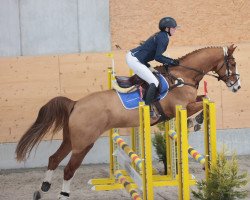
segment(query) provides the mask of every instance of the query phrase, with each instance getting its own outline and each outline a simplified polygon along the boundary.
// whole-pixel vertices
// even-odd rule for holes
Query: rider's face
[[[170,28],[170,33],[172,37],[175,33],[176,29],[177,28]]]

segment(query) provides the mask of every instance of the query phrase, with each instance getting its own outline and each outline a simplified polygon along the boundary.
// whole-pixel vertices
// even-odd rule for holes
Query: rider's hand
[[[152,73],[158,73],[158,72],[154,67],[150,66],[149,68]]]
[[[178,66],[179,64],[179,60],[177,59],[173,59],[170,61],[170,65],[174,66]]]

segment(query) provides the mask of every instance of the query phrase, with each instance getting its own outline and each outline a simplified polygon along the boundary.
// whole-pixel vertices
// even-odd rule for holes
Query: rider
[[[146,81],[149,85],[148,91],[147,91],[145,99],[145,104],[148,105],[154,101],[156,94],[157,89],[159,85],[159,81],[157,79],[152,73],[157,71],[150,67],[149,61],[155,60],[167,66],[171,65],[172,66],[178,66],[180,61],[173,59],[169,58],[163,55],[167,48],[169,41],[169,36],[173,36],[177,28],[177,24],[175,20],[171,17],[163,17],[159,22],[159,27],[160,31],[156,33],[147,39],[144,43],[128,52],[126,56],[126,61],[128,65],[134,72],[136,74],[141,78]]]

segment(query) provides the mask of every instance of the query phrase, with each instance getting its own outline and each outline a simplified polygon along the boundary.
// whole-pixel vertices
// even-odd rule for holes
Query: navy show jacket
[[[151,66],[147,63],[153,60],[155,60],[163,64],[172,65],[170,64],[174,61],[172,59],[165,56],[162,54],[166,51],[169,41],[169,37],[167,32],[165,31],[160,31],[149,38],[141,45],[131,50],[132,55],[136,57],[140,62],[148,67]]]

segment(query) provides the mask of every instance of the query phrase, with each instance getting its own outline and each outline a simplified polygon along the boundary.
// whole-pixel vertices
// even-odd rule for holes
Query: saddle
[[[118,88],[114,88],[120,92],[127,93],[132,92],[136,90],[140,87],[141,87],[142,91],[143,99],[146,94],[147,88],[148,90],[149,85],[146,81],[142,79],[137,75],[136,74],[130,77],[122,76],[115,76],[117,85],[121,88],[125,89],[126,90],[119,91],[119,89]],[[160,77],[160,73],[153,73],[158,80],[159,82],[158,90],[157,93],[159,93],[155,96],[158,96],[161,90],[161,84]]]
[[[138,76],[139,75],[134,75],[130,77],[122,76],[115,76],[116,81],[115,79],[113,86],[114,89],[119,93],[132,93],[136,91],[140,90],[140,98],[144,100],[147,91],[149,86],[149,84]],[[161,121],[165,121],[167,118],[159,102],[159,101],[162,97],[162,94],[166,93],[168,91],[168,87],[165,86],[165,88],[163,87],[162,82],[162,75],[159,73],[153,73],[159,81],[159,84],[158,88],[154,102],[150,106],[153,111],[154,111],[156,119],[157,118],[158,118],[157,123]]]

